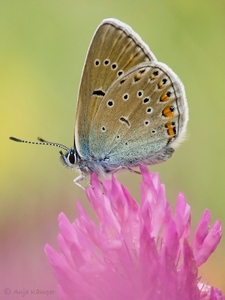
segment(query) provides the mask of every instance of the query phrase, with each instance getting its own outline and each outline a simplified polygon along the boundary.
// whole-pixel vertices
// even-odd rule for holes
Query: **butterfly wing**
[[[87,160],[93,153],[90,153],[89,138],[90,130],[92,122],[99,108],[99,106],[113,82],[120,78],[129,70],[140,63],[157,61],[155,57],[152,53],[149,48],[135,32],[127,25],[115,19],[106,19],[100,24],[95,33],[92,40],[87,54],[80,85],[75,125],[75,142],[76,148],[80,156]]]
[[[106,161],[107,171],[112,171],[120,166],[129,167],[135,166],[139,163],[152,164],[164,161],[172,155],[173,149],[176,145],[183,137],[188,119],[188,109],[183,85],[175,73],[169,67],[162,63],[156,62],[148,62],[137,65],[133,68],[115,82],[107,91],[99,106],[94,119],[92,120],[89,138],[89,144],[92,155],[99,161]]]

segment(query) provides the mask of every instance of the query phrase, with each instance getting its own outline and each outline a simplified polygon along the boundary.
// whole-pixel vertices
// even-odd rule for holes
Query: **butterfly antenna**
[[[36,145],[42,145],[58,147],[64,149],[66,151],[70,151],[70,149],[64,145],[59,143],[51,142],[45,140],[39,137],[37,138],[38,140],[38,142],[34,141],[23,140],[15,137],[10,137],[8,138],[16,142],[31,144]]]

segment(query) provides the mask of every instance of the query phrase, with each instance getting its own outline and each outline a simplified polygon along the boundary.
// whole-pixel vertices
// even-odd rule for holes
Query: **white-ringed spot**
[[[144,124],[146,127],[150,125],[150,121],[149,120],[145,120],[144,123]]]
[[[121,70],[120,69],[117,73],[117,74],[119,78],[122,74],[123,75],[124,72]]]
[[[94,62],[94,64],[96,67],[100,65],[100,60],[98,59],[97,58]]]
[[[143,90],[139,90],[137,93],[137,95],[140,99],[142,97],[144,93],[143,94]]]
[[[111,65],[111,69],[115,70],[115,68],[116,70],[118,66],[117,63],[112,63]]]
[[[151,107],[148,107],[146,110],[147,115],[148,114],[152,113],[152,111],[153,111]]]
[[[129,99],[129,94],[127,93],[126,92],[123,96],[123,100],[125,101]]]
[[[107,105],[107,106],[111,108],[112,107],[114,106],[114,101],[112,100],[108,100]]]
[[[150,102],[150,98],[149,97],[145,97],[143,100],[143,104],[146,104]]]
[[[109,59],[105,59],[104,61],[104,65],[107,65],[105,66],[109,65],[110,61]]]

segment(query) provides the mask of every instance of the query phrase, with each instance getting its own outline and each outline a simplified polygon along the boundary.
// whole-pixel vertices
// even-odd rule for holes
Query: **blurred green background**
[[[76,217],[75,201],[80,200],[88,211],[89,207],[83,191],[74,185],[73,180],[78,174],[61,166],[57,149],[46,147],[17,144],[7,139],[11,135],[22,138],[33,140],[40,136],[48,140],[60,142],[69,146],[73,146],[73,131],[75,111],[79,82],[84,61],[89,44],[96,27],[104,18],[115,17],[128,24],[142,37],[159,60],[169,65],[179,76],[185,85],[190,113],[187,138],[168,162],[149,168],[160,173],[161,179],[166,186],[167,197],[173,208],[179,191],[183,191],[192,210],[192,224],[193,230],[206,207],[211,211],[212,225],[217,218],[221,220],[225,229],[225,184],[224,180],[225,164],[225,117],[224,85],[225,23],[225,0],[158,1],[152,0],[127,1],[116,0],[80,1],[64,0],[58,1],[6,0],[0,2],[0,117],[1,162],[0,221],[1,244],[0,259],[1,269],[0,274],[1,290],[7,287],[12,289],[37,289],[56,290],[56,282],[43,250],[44,244],[49,243],[57,249],[58,215],[62,210],[71,221]],[[203,281],[222,289],[225,295],[225,241],[223,238],[218,249],[200,270]],[[116,175],[131,191],[138,201],[140,176],[126,172]],[[19,295],[14,295],[17,300]],[[0,297],[4,299],[4,293]]]

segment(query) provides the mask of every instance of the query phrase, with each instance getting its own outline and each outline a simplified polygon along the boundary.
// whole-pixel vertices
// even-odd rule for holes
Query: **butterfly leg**
[[[126,167],[126,170],[127,168],[130,172],[141,175],[141,172],[140,172],[129,167]]]
[[[83,186],[80,184],[79,183],[79,182],[84,180],[86,176],[82,173],[80,173],[80,175],[74,179],[74,182],[76,185],[84,190],[85,190]]]
[[[131,168],[131,167],[120,166],[118,167],[117,168],[113,170],[113,173],[117,172],[117,171],[125,169],[126,170],[128,170],[133,173],[141,175],[140,174],[142,173],[138,171]]]

